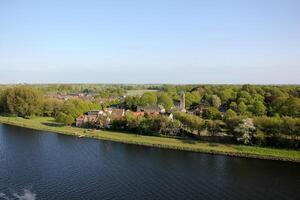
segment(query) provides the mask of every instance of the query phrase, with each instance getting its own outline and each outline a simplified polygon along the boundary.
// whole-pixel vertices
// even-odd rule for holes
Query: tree
[[[282,121],[280,118],[272,117],[262,116],[260,117],[255,117],[254,119],[254,123],[258,130],[260,130],[266,134],[268,136],[276,137],[277,136],[281,133],[282,127]]]
[[[63,102],[61,100],[53,99],[45,99],[43,103],[42,110],[43,112],[43,116],[49,116],[56,117],[62,108]]]
[[[0,113],[3,113],[4,111],[4,106],[3,101],[4,99],[2,94],[0,91]]]
[[[252,137],[253,139],[254,132],[256,129],[251,118],[246,118],[248,119],[245,119],[234,129],[237,134],[236,135],[238,141],[242,141],[244,144],[248,144],[252,142]]]
[[[238,99],[238,103],[243,102],[247,104],[250,104],[252,102],[252,98],[250,94],[246,91],[240,91],[237,95]]]
[[[198,104],[200,101],[201,97],[199,92],[198,91],[194,91],[192,92],[188,92],[185,94],[186,106],[188,108],[194,104]]]
[[[172,98],[171,98],[165,93],[163,93],[159,95],[158,98],[157,103],[163,106],[165,106],[163,107],[167,110],[165,111],[169,111],[172,107],[173,105],[173,101]]]
[[[298,117],[300,117],[300,98],[292,97],[290,97],[290,99],[289,97],[285,103],[285,108],[286,106],[285,110],[282,111],[283,114],[287,116]]]
[[[43,95],[36,89],[24,86],[17,86],[19,87],[14,87],[6,89],[4,92],[2,102],[3,102],[3,106],[4,112],[11,114],[17,115],[21,117],[28,117],[34,115],[38,115],[42,112],[41,111],[43,100]]]
[[[97,109],[99,109],[99,105],[90,101],[86,101],[79,99],[70,99],[72,100],[64,101],[64,102],[61,106],[60,110],[59,108],[60,115],[57,114],[56,116],[56,120],[59,122],[61,122],[67,125],[72,124],[75,120],[75,118],[90,110]],[[62,117],[62,113],[68,116],[68,123],[64,123],[64,121],[61,121],[60,117]],[[70,123],[71,119],[71,118],[72,116],[72,123]],[[59,111],[54,111],[57,112]]]
[[[140,106],[144,106],[155,105],[157,102],[157,97],[155,93],[153,92],[147,92],[143,94],[139,100],[139,104]]]
[[[215,108],[219,108],[221,105],[221,99],[216,95],[212,95],[212,104]]]
[[[57,117],[56,120],[56,121],[61,123],[65,125],[72,125],[70,124],[74,123],[74,118],[70,115],[68,115],[62,112],[60,112]]]
[[[300,137],[300,118],[284,117],[282,118],[283,124],[283,128],[282,126],[283,132],[287,135],[289,135],[293,137],[294,138]]]
[[[138,106],[139,101],[139,97],[137,96],[127,96],[125,99],[125,101],[126,107],[133,110],[134,109],[136,109],[137,104]]]
[[[237,103],[233,101],[233,102],[230,103],[230,109],[234,110],[232,111],[237,111],[238,105],[237,107]]]
[[[237,116],[236,112],[231,109],[228,109],[225,113],[225,119],[227,119],[232,118]]]
[[[205,122],[205,126],[207,130],[208,130],[211,135],[215,135],[219,132],[221,131],[221,125],[223,125],[223,122],[220,120],[206,120]]]
[[[255,101],[252,108],[252,113],[257,116],[261,116],[266,114],[266,108],[263,103],[264,102],[259,101]]]
[[[223,90],[219,93],[219,95],[223,103],[225,103],[228,99],[233,98],[235,98],[235,94],[232,88],[227,88]]]
[[[222,118],[221,115],[220,111],[216,108],[214,107],[209,107],[209,108],[204,110],[202,115],[203,115],[204,118],[209,119],[220,119]]]
[[[198,134],[200,134],[200,131],[205,128],[205,124],[204,120],[197,116],[188,114],[187,113],[179,112],[175,112],[174,114],[174,118],[180,121],[183,125],[185,129],[191,131],[193,133],[195,131],[197,131]]]
[[[241,115],[245,114],[247,110],[247,107],[245,103],[244,102],[240,102],[238,105],[238,110]]]

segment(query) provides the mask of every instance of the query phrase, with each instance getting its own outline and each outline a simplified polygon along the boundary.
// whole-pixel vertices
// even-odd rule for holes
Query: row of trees
[[[238,117],[236,116],[227,118],[223,121],[219,120],[205,120],[197,116],[179,112],[174,113],[174,118],[178,120],[182,123],[184,129],[189,131],[193,133],[196,131],[198,134],[202,131],[208,131],[209,134],[213,135],[216,133],[223,133],[232,134],[240,141],[247,143],[251,143],[251,139],[256,137],[261,140],[265,139],[267,137],[282,137],[294,139],[300,139],[300,118],[285,117],[281,118],[277,117],[268,117],[266,116],[250,118],[245,117]]]
[[[44,99],[42,93],[38,90],[28,87],[16,87],[12,88],[8,88],[2,92],[0,101],[1,103],[0,107],[2,112],[17,115],[23,117],[27,117],[33,115],[39,115],[43,112],[42,110]]]
[[[59,100],[57,99],[45,98],[41,91],[38,89],[26,86],[19,86],[15,87],[8,88],[3,91],[0,96],[0,104],[1,112],[22,117],[39,116],[46,116],[53,117],[59,122],[63,123],[67,125],[70,125],[75,122],[75,118],[87,111],[94,109],[100,109],[99,103],[77,99],[73,99],[66,101]]]
[[[173,106],[173,100],[167,93],[159,92],[160,93],[152,92],[145,92],[141,97],[137,96],[129,96],[125,98],[125,103],[127,107],[133,110],[138,106],[146,106],[159,105],[163,105],[166,110],[169,111]]]
[[[196,106],[201,105],[205,107],[203,114],[201,116],[206,119],[221,119],[222,112],[230,116],[239,115],[251,117],[256,116],[281,116],[300,117],[300,87],[296,86],[254,86],[250,85],[238,86],[233,86],[228,86],[168,86],[162,86],[161,91],[157,93],[153,92],[144,93],[141,97],[135,96],[137,97],[128,96],[125,100],[127,107],[132,109],[137,106],[157,105],[158,104],[164,105],[167,111],[171,109],[174,101],[179,101],[179,94],[180,90],[184,90],[186,93],[186,108],[191,111]]]

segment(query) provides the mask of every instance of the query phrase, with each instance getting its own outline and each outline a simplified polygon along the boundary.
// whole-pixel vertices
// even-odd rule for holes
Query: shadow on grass
[[[59,123],[51,122],[42,122],[40,123],[47,126],[56,127],[63,127],[63,124]]]
[[[197,140],[182,138],[183,139],[179,139],[182,143],[189,144],[197,144],[201,143],[206,144],[211,147],[216,147],[220,145],[218,143],[214,143],[205,141]]]
[[[195,144],[199,142],[200,141],[195,140],[185,139],[179,139],[182,143],[189,144]]]
[[[214,143],[209,143],[208,145],[212,147],[215,147],[219,145],[215,143]]]

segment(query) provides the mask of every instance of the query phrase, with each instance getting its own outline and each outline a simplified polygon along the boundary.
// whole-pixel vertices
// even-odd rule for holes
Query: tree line
[[[66,125],[70,125],[74,123],[76,117],[90,110],[95,109],[100,109],[100,105],[96,102],[92,102],[87,100],[75,99],[71,99],[67,101],[64,101],[53,98],[45,98],[42,91],[36,88],[25,86],[9,87],[0,93],[0,110],[2,114],[6,114],[28,118],[32,116],[38,116],[55,117],[56,121],[62,123]]]

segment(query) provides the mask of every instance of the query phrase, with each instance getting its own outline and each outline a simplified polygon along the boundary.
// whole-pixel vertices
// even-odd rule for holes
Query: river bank
[[[94,130],[65,126],[61,126],[54,122],[53,118],[45,117],[39,117],[28,119],[17,117],[0,116],[0,123],[8,124],[17,126],[46,131],[75,136],[86,137],[104,140],[107,140],[125,143],[155,147],[188,151],[234,156],[256,158],[263,159],[287,161],[300,162],[300,151],[292,150],[268,148],[251,146],[242,145],[224,144],[204,142],[186,139],[171,138],[139,135],[112,131]]]

